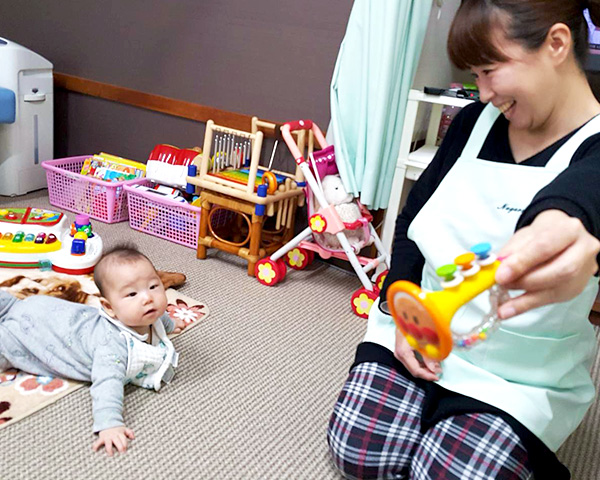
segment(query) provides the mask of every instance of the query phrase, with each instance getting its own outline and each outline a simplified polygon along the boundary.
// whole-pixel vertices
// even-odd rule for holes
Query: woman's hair
[[[448,52],[451,61],[460,69],[466,69],[472,66],[479,66],[509,60],[498,47],[493,37],[499,30],[509,39],[517,42],[527,49],[536,50],[543,44],[551,27],[557,23],[563,23],[569,27],[573,40],[575,57],[580,66],[584,65],[588,50],[588,26],[582,11],[588,7],[593,24],[600,26],[600,0],[463,0],[452,23],[448,39]]]

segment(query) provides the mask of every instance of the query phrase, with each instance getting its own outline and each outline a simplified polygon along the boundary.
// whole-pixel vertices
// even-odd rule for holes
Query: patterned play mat
[[[0,429],[30,415],[74,391],[87,385],[86,383],[51,377],[37,376],[14,370],[0,372]],[[55,296],[80,303],[99,306],[97,289],[90,276],[73,276],[36,270],[0,269],[0,287],[18,297],[23,298],[31,295],[42,294]],[[172,318],[183,318],[187,326],[181,333],[170,335],[171,339],[182,334],[207,317],[209,311],[206,305],[181,294],[172,288],[166,290],[168,301],[167,311]]]

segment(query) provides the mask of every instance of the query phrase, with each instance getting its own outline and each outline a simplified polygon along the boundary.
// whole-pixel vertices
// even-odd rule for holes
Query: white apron
[[[543,441],[554,452],[581,421],[596,394],[589,372],[596,349],[596,338],[588,317],[598,290],[598,279],[593,277],[579,296],[570,301],[541,307],[502,322],[501,328],[488,339],[467,350],[455,349],[442,364],[443,374],[438,383],[443,387],[494,406],[513,416]],[[415,242],[425,258],[422,288],[436,290],[442,288],[434,269],[448,263],[477,243],[489,241],[497,252],[512,235],[521,212],[528,206],[537,192],[548,184],[568,166],[575,151],[589,136],[600,132],[600,117],[594,118],[572,136],[554,155],[544,167],[500,163],[479,159],[478,155],[489,132],[501,112],[490,104],[482,112],[460,157],[409,226],[408,237]],[[377,343],[394,351],[395,327],[390,316],[384,314],[374,305],[371,309],[365,341]],[[480,322],[483,315],[489,311],[489,295],[487,291],[459,310],[452,321],[452,329],[459,332],[468,330]]]

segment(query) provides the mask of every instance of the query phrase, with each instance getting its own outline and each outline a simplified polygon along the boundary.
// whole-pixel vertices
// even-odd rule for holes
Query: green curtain
[[[371,209],[387,208],[397,158],[407,100],[419,59],[427,27],[432,0],[355,0],[345,35],[340,48],[331,83],[331,125],[338,167],[345,187]]]

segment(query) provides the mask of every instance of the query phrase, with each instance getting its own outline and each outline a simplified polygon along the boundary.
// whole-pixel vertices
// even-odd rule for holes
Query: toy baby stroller
[[[293,269],[300,270],[306,268],[314,258],[314,252],[326,259],[332,257],[349,261],[363,285],[351,296],[351,306],[354,313],[363,318],[367,318],[370,308],[378,296],[389,267],[389,256],[384,250],[382,243],[371,223],[372,217],[366,208],[358,202],[354,202],[360,211],[359,218],[351,223],[344,223],[336,206],[328,201],[322,187],[325,177],[338,174],[333,146],[328,146],[320,128],[310,120],[301,120],[294,122],[288,122],[281,127],[281,134],[302,171],[307,183],[305,190],[307,201],[309,226],[269,257],[260,260],[255,266],[255,276],[263,285],[272,286],[284,279],[286,272],[286,264]],[[292,131],[309,130],[323,149],[309,154],[311,165],[305,158],[292,137]],[[362,248],[374,244],[378,253],[375,259],[358,255]],[[382,263],[388,268],[377,276],[374,286],[367,274]]]

